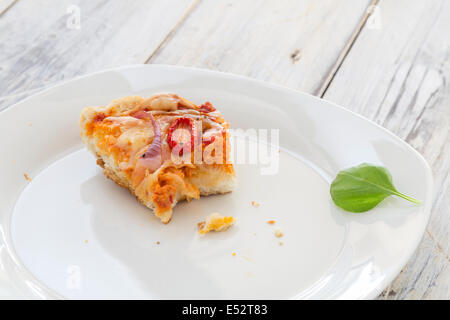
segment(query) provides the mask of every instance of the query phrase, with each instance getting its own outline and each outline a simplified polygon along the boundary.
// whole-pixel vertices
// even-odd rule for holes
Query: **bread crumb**
[[[275,224],[275,220],[271,220],[267,221],[267,223],[272,225]]]
[[[83,241],[87,244],[88,242],[88,240]]]
[[[32,180],[31,176],[30,178],[29,175],[26,173],[24,173],[24,176],[26,180],[31,182]]]
[[[237,255],[236,254],[234,251],[232,254],[233,257]]]
[[[251,205],[256,208],[260,206],[260,204],[255,201],[253,201],[252,200]]]
[[[159,245],[160,243],[160,241],[157,241],[156,244]]]
[[[276,237],[278,238],[283,237],[283,234],[280,228],[276,228],[274,232]]]
[[[280,246],[284,245],[284,242],[280,240],[279,243]]]
[[[30,122],[29,124],[30,128],[32,126],[32,122]]]
[[[212,213],[211,215],[207,217],[205,221],[199,222],[197,225],[199,229],[199,234],[205,234],[211,231],[221,232],[226,230],[230,227],[235,224],[235,218],[231,216],[223,216],[219,213]]]

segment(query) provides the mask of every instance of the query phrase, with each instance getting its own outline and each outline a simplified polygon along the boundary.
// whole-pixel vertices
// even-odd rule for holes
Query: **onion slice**
[[[151,172],[155,171],[161,166],[162,160],[161,150],[162,150],[161,132],[159,127],[153,116],[149,114],[154,130],[154,137],[152,143],[146,151],[142,155],[139,160],[139,164],[147,169]]]

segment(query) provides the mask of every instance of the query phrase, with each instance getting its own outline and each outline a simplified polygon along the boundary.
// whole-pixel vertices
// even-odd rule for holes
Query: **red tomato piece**
[[[213,112],[216,111],[216,110],[210,102],[205,102],[204,104],[200,106],[199,111],[205,113]]]
[[[194,138],[194,133],[195,135],[194,121],[189,118],[177,118],[172,124],[169,129],[168,134],[167,141],[171,149],[172,149],[179,145],[182,147],[187,144],[189,149],[193,152],[195,136]],[[180,150],[180,155],[184,154],[183,153],[183,149]]]

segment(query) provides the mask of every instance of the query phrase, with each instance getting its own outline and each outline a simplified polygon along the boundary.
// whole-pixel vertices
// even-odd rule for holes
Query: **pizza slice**
[[[130,96],[115,100],[106,106],[97,106],[85,108],[82,112],[80,122],[81,136],[88,149],[94,153],[97,158],[97,162],[103,169],[104,174],[119,185],[130,190],[142,204],[153,210],[163,223],[167,223],[171,220],[173,208],[178,201],[196,199],[203,195],[226,193],[232,191],[235,184],[235,174],[233,166],[229,159],[229,125],[209,101],[199,106],[174,94],[158,94],[146,99],[138,96]]]

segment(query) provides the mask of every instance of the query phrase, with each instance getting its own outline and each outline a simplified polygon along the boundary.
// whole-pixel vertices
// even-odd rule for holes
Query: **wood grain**
[[[273,82],[312,93],[316,93],[351,37],[360,21],[365,15],[371,0],[347,0],[344,6],[340,1],[326,0],[321,1],[309,0],[286,0],[282,1],[248,0],[231,0],[227,1],[202,1],[181,26],[151,58],[148,63],[160,63],[199,67],[235,73]]]
[[[448,209],[450,205],[449,179],[450,165],[450,72],[448,61],[450,54],[450,39],[447,34],[450,29],[450,2],[445,0],[415,1],[400,0],[396,1],[380,0],[379,5],[381,29],[363,28],[352,48],[325,93],[324,98],[340,104],[375,121],[393,132],[409,143],[424,156],[432,167],[434,175],[436,195],[433,206],[431,219],[419,248],[404,270],[381,297],[389,299],[450,299],[449,238],[450,214]]]
[[[112,0],[64,0],[60,1],[42,0],[24,1],[20,0],[0,17],[0,97],[0,110],[5,107],[44,87],[75,76],[99,70],[128,64],[143,63],[160,44],[192,4],[194,0],[136,0],[132,1]],[[68,20],[72,18],[67,9],[74,5],[80,9],[80,29],[68,28]]]

